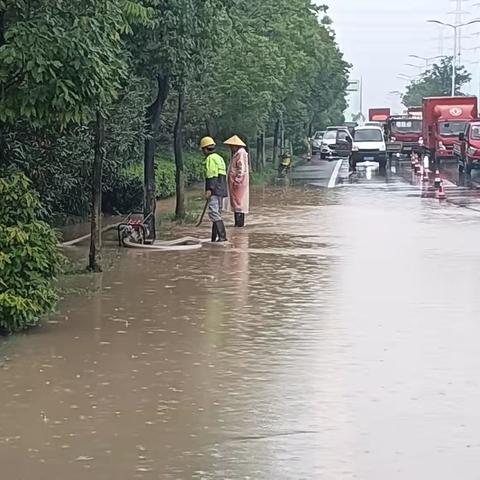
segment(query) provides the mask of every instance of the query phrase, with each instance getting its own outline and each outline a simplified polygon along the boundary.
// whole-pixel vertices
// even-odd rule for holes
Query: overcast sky
[[[397,78],[400,73],[411,75],[417,74],[420,70],[404,65],[408,63],[422,63],[422,61],[408,58],[409,53],[427,57],[441,54],[440,27],[425,22],[429,19],[437,19],[455,24],[455,17],[447,14],[456,9],[456,0],[401,0],[397,1],[387,0],[325,0],[330,6],[330,15],[333,19],[338,41],[347,61],[353,64],[352,79],[363,77],[364,87],[364,113],[371,107],[391,106],[398,112],[402,108],[397,97],[388,93],[395,90],[404,90],[406,82]],[[479,0],[463,0],[464,10],[470,11],[471,15],[464,15],[464,21],[480,17],[480,9],[472,6]],[[453,36],[450,29],[445,29],[444,55],[453,55]],[[463,40],[463,47],[467,48],[479,45],[479,37],[472,36]],[[480,24],[465,28],[464,34],[468,35],[480,31]],[[474,52],[464,51],[464,58],[473,60]],[[478,65],[466,65],[475,75],[479,69]],[[358,99],[351,100],[353,110],[358,111]]]

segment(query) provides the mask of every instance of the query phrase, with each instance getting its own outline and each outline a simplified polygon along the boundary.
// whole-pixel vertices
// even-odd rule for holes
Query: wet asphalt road
[[[450,166],[441,171],[447,183],[447,201],[433,199],[431,188],[412,176],[407,162],[397,162],[386,172],[363,167],[351,178],[344,163],[314,161],[314,165],[295,170],[291,184],[256,190],[253,195],[253,211],[246,231],[230,230],[231,248],[211,247],[187,254],[120,251],[112,268],[94,279],[76,279],[78,286],[89,285],[89,290],[70,294],[42,328],[2,343],[1,352],[6,358],[0,371],[0,458],[3,478],[10,480],[253,479],[355,479],[376,480],[395,479],[476,480],[480,478],[480,360],[479,347],[480,329],[479,264],[480,212],[476,212],[477,190],[474,185],[458,186]]]

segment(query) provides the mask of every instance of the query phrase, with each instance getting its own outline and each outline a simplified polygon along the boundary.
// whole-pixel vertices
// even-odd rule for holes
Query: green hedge
[[[134,164],[120,172],[114,182],[112,191],[106,194],[105,202],[106,210],[111,212],[128,213],[132,211],[141,210],[143,204],[144,186],[144,175],[143,164]],[[156,160],[156,194],[158,199],[168,198],[175,195],[175,174],[176,170],[174,161],[172,156],[164,155],[159,155]],[[187,186],[204,181],[204,173],[203,160],[201,156],[198,152],[188,152],[185,156],[185,171],[187,179]]]
[[[54,308],[57,298],[53,283],[59,270],[61,256],[58,251],[56,233],[45,223],[39,220],[41,207],[38,197],[33,191],[32,185],[25,175],[20,174],[5,178],[0,178],[0,334],[14,333],[36,325],[39,321],[40,317]]]

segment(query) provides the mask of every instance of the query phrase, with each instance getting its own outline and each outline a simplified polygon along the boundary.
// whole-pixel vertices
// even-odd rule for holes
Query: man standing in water
[[[204,137],[200,143],[200,147],[205,157],[206,193],[206,197],[208,201],[208,213],[209,217],[212,222],[212,242],[227,242],[225,226],[222,217],[222,210],[223,198],[227,197],[226,165],[224,160],[219,154],[215,152],[216,144],[212,137]]]

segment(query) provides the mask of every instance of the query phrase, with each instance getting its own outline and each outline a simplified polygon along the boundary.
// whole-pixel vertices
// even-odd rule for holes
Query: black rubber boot
[[[238,227],[243,228],[245,225],[245,214],[243,213],[238,213]]]
[[[239,217],[239,213],[235,212],[234,215],[234,225],[235,227],[239,227],[240,226],[239,224],[240,220]]]
[[[227,241],[226,232],[225,226],[222,220],[215,222],[216,230],[217,228],[218,237],[217,242],[225,242]]]
[[[218,237],[218,232],[216,223],[213,223],[212,225],[212,229],[211,242],[216,242]]]

